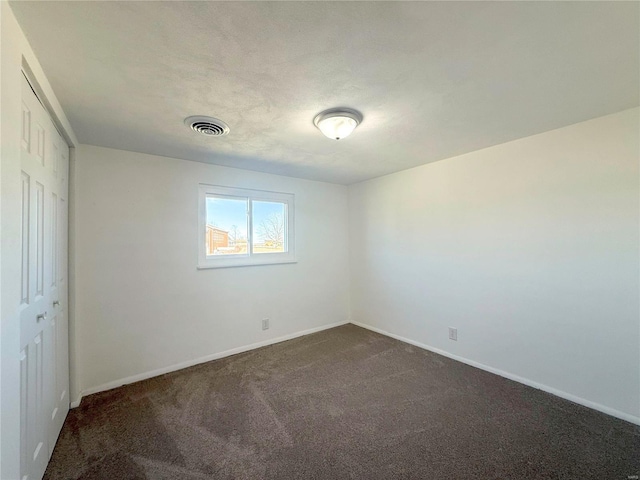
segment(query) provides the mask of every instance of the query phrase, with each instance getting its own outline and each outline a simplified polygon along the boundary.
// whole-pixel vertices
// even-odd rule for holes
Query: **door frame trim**
[[[21,70],[26,79],[33,91],[39,101],[43,106],[52,120],[55,127],[68,145],[70,149],[76,147],[75,137],[69,134],[64,124],[56,113],[56,108],[49,100],[44,90],[38,81],[37,78],[23,54],[22,59]]]

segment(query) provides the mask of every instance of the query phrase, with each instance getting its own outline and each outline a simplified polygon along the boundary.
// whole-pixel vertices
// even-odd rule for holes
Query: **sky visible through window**
[[[247,239],[247,220],[248,200],[239,198],[228,198],[212,197],[208,196],[206,200],[206,217],[207,224],[217,227],[225,231],[230,232],[236,227],[239,238]]]
[[[248,223],[247,219],[248,199],[236,197],[220,197],[206,196],[206,223],[229,233],[233,240],[238,242],[247,240],[247,233]],[[252,204],[253,220],[253,245],[269,243],[271,245],[280,244],[284,242],[286,216],[286,207],[284,203],[254,200]]]

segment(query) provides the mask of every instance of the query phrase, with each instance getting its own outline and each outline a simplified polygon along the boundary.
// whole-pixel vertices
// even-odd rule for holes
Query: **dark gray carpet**
[[[80,407],[70,412],[44,478],[49,479],[109,480],[124,479],[436,479],[628,479],[640,474],[640,428],[542,392],[352,325],[348,325],[201,365],[85,398]]]

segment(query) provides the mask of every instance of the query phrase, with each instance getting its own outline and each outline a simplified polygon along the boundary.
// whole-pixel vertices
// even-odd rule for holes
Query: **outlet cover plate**
[[[455,341],[457,341],[457,328],[451,327],[449,327],[449,339]]]

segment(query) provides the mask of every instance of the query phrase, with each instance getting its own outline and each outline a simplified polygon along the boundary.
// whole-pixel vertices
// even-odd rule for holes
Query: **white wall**
[[[21,70],[24,64],[28,66],[37,83],[36,90],[48,100],[48,109],[52,112],[58,127],[62,129],[71,145],[75,145],[75,137],[61,108],[42,70],[6,1],[0,1],[0,136],[2,140],[0,148],[0,189],[2,193],[2,201],[0,209],[0,262],[2,266],[0,278],[0,359],[0,479],[5,480],[19,479],[20,461],[19,449],[20,429],[20,373],[19,366],[20,338],[18,313],[20,297],[20,233],[21,223],[20,210],[21,198],[20,191],[21,183],[20,146],[22,114],[21,103]]]
[[[75,205],[76,360],[81,391],[91,391],[124,379],[236,348],[347,320],[349,316],[348,233],[347,187],[162,157],[82,145],[76,150]],[[198,186],[199,182],[220,185],[295,193],[297,264],[197,270]],[[271,318],[271,328],[265,332],[261,330],[262,318]]]
[[[352,319],[493,369],[636,422],[640,421],[639,211],[639,109],[633,109],[362,183],[349,187]],[[448,326],[458,327],[458,342],[448,340]]]

